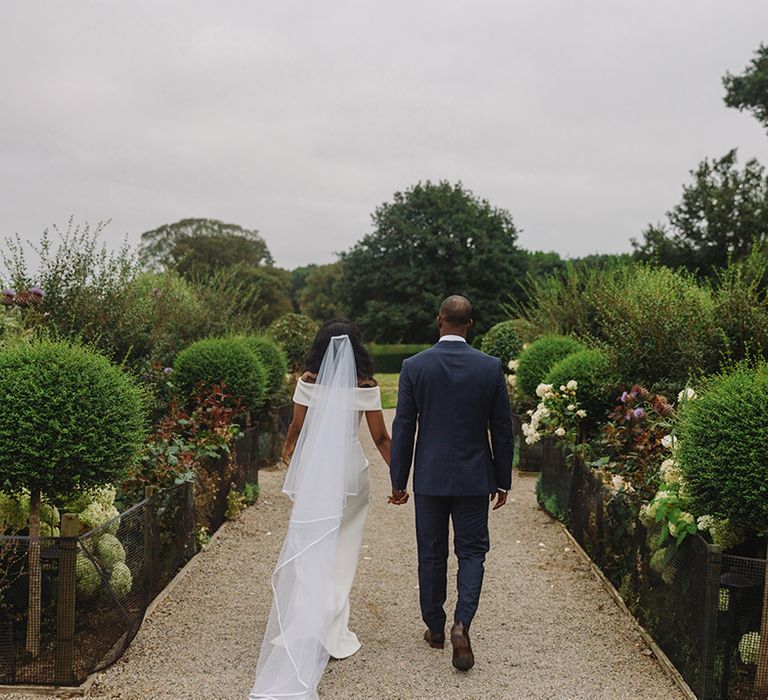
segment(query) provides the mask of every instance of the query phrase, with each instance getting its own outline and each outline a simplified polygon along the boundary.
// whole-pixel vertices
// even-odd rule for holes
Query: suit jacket
[[[396,416],[394,420],[390,471],[393,489],[406,490],[416,440],[413,489],[416,494],[438,496],[479,496],[510,488],[514,446],[513,426],[506,381],[501,361],[474,349],[466,343],[457,341],[442,341],[425,351],[403,362],[399,383],[399,392]]]

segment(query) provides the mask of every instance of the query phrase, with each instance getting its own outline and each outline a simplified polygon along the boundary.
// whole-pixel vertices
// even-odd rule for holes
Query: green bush
[[[376,373],[400,373],[403,361],[430,347],[429,345],[423,344],[413,344],[409,345],[397,344],[369,344],[368,350],[373,362]]]
[[[568,380],[577,380],[576,396],[581,408],[587,411],[586,423],[592,425],[605,418],[606,412],[613,406],[618,382],[609,356],[605,351],[594,349],[586,349],[568,355],[554,365],[546,376],[544,382],[557,387],[567,384]]]
[[[715,306],[710,289],[702,286],[689,274],[664,268],[636,265],[612,276],[601,289],[598,304],[598,334],[609,350],[622,380],[628,383],[637,382],[650,386],[665,383],[681,389],[691,376],[716,370],[724,347],[715,322]]]
[[[228,337],[226,338],[210,338],[197,341],[176,355],[173,368],[173,376],[176,384],[186,396],[190,396],[195,390],[198,384],[205,386],[224,385],[225,392],[241,402],[246,410],[259,409],[268,397],[269,381],[267,371],[259,358],[242,338]]]
[[[691,499],[693,512],[730,520],[735,524],[759,531],[768,531],[768,365],[752,368],[741,365],[730,371],[711,377],[698,390],[699,398],[683,402],[678,430],[679,442],[676,455],[685,479],[686,489]]]
[[[265,336],[245,336],[244,341],[251,350],[258,356],[267,372],[268,382],[268,395],[271,401],[280,396],[286,385],[286,375],[288,371],[287,360],[284,352],[273,339]]]
[[[519,335],[517,319],[504,321],[493,326],[483,338],[480,349],[486,353],[502,360],[503,365],[505,369],[510,361],[517,358],[523,346],[523,341]]]
[[[269,333],[282,347],[285,352],[289,370],[297,373],[303,366],[311,344],[319,328],[317,324],[310,318],[301,314],[289,313],[274,322],[269,328]]]
[[[566,336],[549,335],[541,338],[531,344],[519,357],[519,365],[516,373],[517,377],[517,385],[526,396],[533,398],[538,385],[542,383],[553,366],[558,362],[571,354],[585,349],[581,343],[573,338]]]
[[[50,497],[57,497],[84,488],[121,478],[143,445],[145,415],[142,394],[129,376],[103,356],[80,346],[46,340],[32,343],[22,343],[0,350],[0,468],[0,483],[6,482],[11,491],[38,489]]]

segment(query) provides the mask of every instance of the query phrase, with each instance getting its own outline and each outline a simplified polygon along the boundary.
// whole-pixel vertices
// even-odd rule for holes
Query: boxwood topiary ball
[[[606,413],[612,406],[616,391],[617,380],[609,354],[597,349],[587,349],[570,354],[555,364],[544,379],[545,383],[558,387],[565,384],[570,380],[577,380],[576,396],[581,408],[587,411],[586,423],[593,424],[604,418]]]
[[[268,380],[268,395],[272,399],[278,396],[285,386],[288,369],[287,360],[284,352],[273,339],[265,336],[245,336],[244,341],[253,352],[259,357],[267,372]]]
[[[480,348],[483,352],[498,358],[502,361],[503,365],[506,371],[509,362],[517,358],[522,348],[523,343],[518,334],[516,320],[507,320],[495,325],[483,336]]]
[[[129,376],[105,357],[81,346],[47,340],[11,345],[0,352],[0,483],[7,482],[12,491],[28,488],[38,488],[50,498],[122,478],[127,468],[142,448],[145,434],[145,412],[141,391]]]
[[[174,363],[174,376],[177,386],[188,396],[192,394],[200,382],[204,386],[225,385],[225,392],[235,399],[239,399],[244,407],[249,410],[260,408],[266,401],[269,387],[267,372],[262,362],[241,337],[207,338],[196,342],[176,355]]]
[[[521,353],[517,373],[517,385],[529,398],[534,398],[537,386],[544,381],[551,368],[558,362],[571,354],[585,349],[583,344],[569,336],[548,335],[537,340]]]
[[[683,402],[678,430],[679,441],[676,455],[685,479],[686,487],[693,504],[693,511],[731,520],[735,524],[759,531],[768,531],[768,365],[751,368],[741,365],[732,370],[709,378],[697,391],[699,397]]]

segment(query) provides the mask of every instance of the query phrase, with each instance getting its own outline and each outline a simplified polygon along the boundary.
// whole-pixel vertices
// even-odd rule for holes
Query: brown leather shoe
[[[474,665],[474,656],[471,647],[468,630],[461,622],[456,622],[451,629],[451,642],[453,646],[453,655],[452,664],[457,669],[465,672],[471,669]]]
[[[445,634],[433,634],[428,628],[424,634],[424,638],[427,643],[433,648],[438,649],[443,649],[445,642]]]

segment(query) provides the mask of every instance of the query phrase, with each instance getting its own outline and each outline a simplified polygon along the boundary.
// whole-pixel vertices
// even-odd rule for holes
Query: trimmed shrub
[[[286,386],[286,375],[288,371],[287,360],[283,351],[274,340],[266,336],[245,336],[244,341],[253,352],[258,356],[267,372],[268,382],[268,395],[271,401],[278,397]]]
[[[596,349],[586,349],[568,355],[554,365],[546,376],[544,381],[556,387],[567,384],[568,380],[577,380],[576,396],[581,408],[587,411],[586,424],[593,425],[605,418],[606,412],[613,406],[618,382],[610,357],[606,352]]]
[[[698,389],[699,397],[683,403],[678,429],[679,443],[676,454],[695,513],[711,515],[757,531],[768,531],[768,365],[751,368],[741,365],[729,372],[711,377]]]
[[[52,498],[121,478],[143,446],[145,414],[141,391],[129,376],[103,356],[83,347],[62,342],[40,341],[15,345],[0,351],[0,466],[0,482],[7,482],[13,492],[22,488],[37,489]]]
[[[292,313],[288,313],[273,323],[269,328],[268,332],[282,347],[285,352],[289,370],[297,373],[303,366],[310,347],[319,328],[316,322],[304,315]]]
[[[240,401],[246,410],[258,409],[264,404],[268,395],[269,381],[267,371],[259,358],[242,338],[229,337],[225,338],[210,338],[197,341],[176,355],[173,368],[176,384],[186,396],[191,396],[199,384],[205,386],[224,385],[224,391],[234,399]]]
[[[586,349],[581,343],[573,338],[567,336],[547,335],[532,343],[519,357],[519,365],[516,373],[517,379],[517,385],[526,396],[533,398],[537,387],[544,380],[551,369],[555,364],[569,355]]]
[[[429,348],[429,344],[369,344],[368,350],[373,362],[376,373],[400,373],[403,361]]]
[[[522,350],[523,342],[519,334],[517,320],[508,320],[494,325],[483,338],[480,349],[484,352],[500,359],[506,371],[509,361],[516,359]]]

